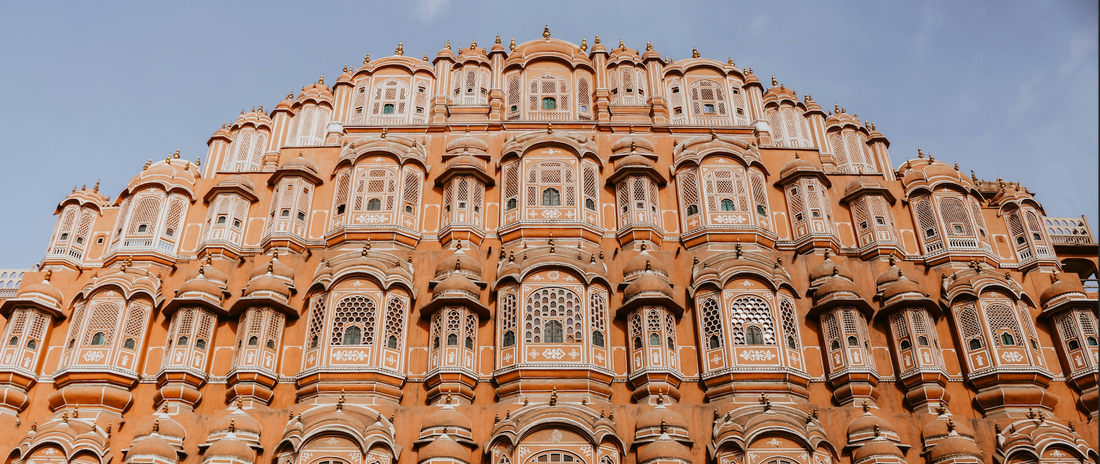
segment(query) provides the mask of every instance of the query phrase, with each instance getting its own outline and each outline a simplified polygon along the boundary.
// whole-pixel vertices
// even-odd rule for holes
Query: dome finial
[[[601,40],[598,34],[597,33],[594,37],[594,43],[596,44],[600,44],[601,42]]]
[[[586,52],[588,47],[586,37],[584,38],[582,38],[582,42],[579,48],[582,52]]]
[[[476,39],[473,39],[471,43],[471,49],[475,49],[477,48],[477,44]]]
[[[771,82],[773,87],[778,86],[778,84],[777,80],[773,74],[771,77]]]
[[[324,78],[323,74],[321,74],[317,83],[320,85],[324,85]]]
[[[369,63],[370,61],[370,55],[368,52],[365,56],[363,63],[364,65]]]
[[[445,47],[444,48],[448,50],[451,50],[451,44],[449,40],[445,43]]]
[[[178,149],[174,152],[173,157],[175,159],[179,159],[180,157],[180,148],[176,148]]]
[[[732,57],[728,57],[728,59],[727,64],[731,66],[736,67],[736,66],[733,60],[732,61]]]
[[[548,27],[548,25],[546,25],[542,34],[545,40],[549,40],[551,36],[550,31]]]
[[[517,47],[515,41],[514,36],[511,40],[509,48],[510,48],[510,51],[515,51]]]
[[[919,159],[923,159],[924,158],[924,154],[921,148],[919,146],[918,148],[918,157]]]
[[[548,122],[547,130],[547,134],[552,134],[553,132],[552,122]]]
[[[399,44],[396,49],[395,51],[395,55],[398,56],[402,56],[404,53],[403,47],[403,43],[399,41]]]
[[[699,58],[701,55],[696,48],[693,47],[692,58]]]
[[[647,41],[646,46],[646,51],[648,51],[653,50],[653,46],[652,46],[651,42]]]
[[[625,49],[624,41],[621,38],[620,40],[619,47],[617,48],[621,49]]]
[[[422,60],[425,62],[427,62],[429,61],[428,56],[426,53],[423,56]]]
[[[152,162],[150,157],[145,164],[143,168],[143,170],[147,170],[150,166]]]
[[[501,44],[501,41],[499,33],[498,35],[497,33],[494,44]]]

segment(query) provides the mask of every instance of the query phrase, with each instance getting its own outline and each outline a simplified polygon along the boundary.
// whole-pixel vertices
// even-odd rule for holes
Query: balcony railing
[[[1080,218],[1064,217],[1044,217],[1044,223],[1048,230],[1048,234],[1055,245],[1080,245],[1095,246],[1097,242],[1086,217],[1083,214]]]

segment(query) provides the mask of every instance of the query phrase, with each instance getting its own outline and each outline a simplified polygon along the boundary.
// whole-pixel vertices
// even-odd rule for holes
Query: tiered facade
[[[771,78],[768,86],[748,68],[700,57],[673,61],[654,51],[552,39],[548,30],[534,41],[440,50],[431,61],[397,54],[345,69],[330,88],[323,78],[272,108],[248,111],[213,134],[202,159],[151,159],[113,200],[96,187],[76,189],[56,207],[57,224],[42,262],[0,306],[4,323],[0,373],[0,442],[10,463],[122,463],[435,464],[728,464],[1097,462],[1097,297],[1095,283],[1097,244],[1083,219],[1048,218],[1032,194],[1017,183],[982,181],[924,153],[895,167],[886,136],[837,104],[825,109]]]

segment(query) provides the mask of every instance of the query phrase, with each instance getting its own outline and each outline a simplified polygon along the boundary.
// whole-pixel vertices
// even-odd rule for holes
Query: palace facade
[[[672,61],[653,49],[558,41],[547,30],[536,40],[442,49],[433,58],[405,56],[403,48],[292,93],[268,111],[259,106],[213,132],[204,157],[150,159],[114,198],[96,187],[75,189],[55,208],[56,226],[39,269],[25,272],[0,307],[0,424],[7,463],[550,464],[733,464],[1097,462],[1097,244],[1084,218],[1050,218],[1028,188],[1014,182],[982,180],[953,162],[963,154],[922,153],[895,165],[886,135],[837,104],[825,106],[747,68],[698,56]]]

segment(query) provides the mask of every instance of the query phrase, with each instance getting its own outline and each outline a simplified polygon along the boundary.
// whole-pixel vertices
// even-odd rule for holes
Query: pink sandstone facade
[[[552,39],[548,30],[532,41],[440,50],[432,60],[396,55],[373,60],[290,94],[268,113],[260,106],[214,132],[202,159],[151,159],[113,200],[97,187],[76,189],[57,206],[57,226],[39,270],[20,272],[21,281],[0,306],[0,424],[7,463],[552,464],[728,464],[1097,462],[1097,246],[1084,219],[1049,218],[1029,190],[1017,183],[983,180],[927,153],[894,165],[886,136],[837,104],[828,109],[775,81],[763,84],[750,68],[699,57],[673,61],[654,51]]]

